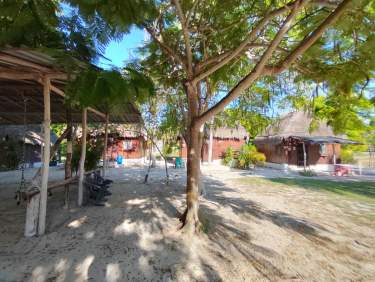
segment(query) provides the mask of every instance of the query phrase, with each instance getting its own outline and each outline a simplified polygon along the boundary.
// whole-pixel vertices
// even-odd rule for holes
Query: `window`
[[[123,150],[132,150],[133,148],[132,144],[132,140],[124,140],[123,143]]]
[[[319,151],[321,156],[326,156],[328,155],[328,151],[327,144],[320,144],[320,149]]]

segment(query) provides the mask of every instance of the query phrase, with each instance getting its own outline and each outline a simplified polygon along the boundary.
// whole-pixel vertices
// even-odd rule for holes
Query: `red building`
[[[125,132],[118,133],[118,132],[109,134],[108,141],[107,156],[109,161],[115,161],[119,155],[124,159],[142,159],[145,155],[145,149],[146,149],[144,136],[140,133],[131,131],[123,131]]]
[[[331,128],[326,123],[322,122],[315,123],[313,128],[312,125],[313,118],[310,114],[302,111],[289,113],[275,122],[270,126],[266,128],[265,132],[260,136],[256,137],[254,141],[258,151],[264,153],[268,164],[272,166],[282,165],[285,167],[297,168],[306,166],[318,170],[332,170],[334,165],[340,162],[340,154],[341,144],[358,144],[357,142],[345,139],[340,136],[336,136]]]
[[[239,126],[238,128],[233,128],[223,127],[212,130],[212,139],[210,136],[210,132],[205,132],[205,139],[202,148],[202,161],[207,162],[209,158],[210,144],[210,139],[212,140],[212,160],[218,160],[222,159],[224,154],[228,147],[231,147],[235,150],[240,150],[241,146],[245,144],[247,139],[248,139],[248,135],[244,127]],[[187,147],[185,142],[182,142],[180,153],[180,157],[187,158]]]

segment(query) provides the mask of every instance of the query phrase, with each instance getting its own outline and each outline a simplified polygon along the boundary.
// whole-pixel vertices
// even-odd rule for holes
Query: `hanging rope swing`
[[[23,96],[24,109],[23,116],[23,137],[22,142],[23,142],[22,146],[21,163],[20,167],[21,171],[21,178],[20,185],[19,185],[15,194],[15,198],[17,202],[17,205],[19,205],[21,201],[22,197],[22,195],[26,190],[26,183],[25,174],[26,162],[25,158],[26,152],[26,141],[27,121],[27,105],[28,99]]]

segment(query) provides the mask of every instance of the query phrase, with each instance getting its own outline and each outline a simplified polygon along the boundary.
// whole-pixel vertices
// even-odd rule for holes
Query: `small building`
[[[235,127],[237,128],[222,127],[210,130],[209,129],[205,131],[205,136],[202,148],[201,157],[203,162],[208,162],[209,158],[210,144],[210,138],[212,141],[212,161],[216,161],[221,160],[224,156],[224,154],[228,147],[232,147],[234,150],[238,150],[247,142],[248,138],[248,134],[245,128],[241,126]],[[180,155],[184,158],[188,157],[187,156],[187,147],[184,141],[181,145]],[[210,133],[212,133],[212,140],[210,137]]]
[[[40,166],[41,164],[41,151],[43,142],[43,138],[40,125],[32,125],[28,124],[26,128],[22,125],[0,125],[0,151],[4,153],[0,155],[0,169],[13,169],[18,167],[23,161],[27,167]],[[51,131],[51,145],[58,139],[55,133]],[[23,152],[23,143],[25,143],[25,152]]]
[[[267,161],[267,165],[277,168],[288,168],[295,169],[308,167],[311,169],[319,171],[332,171],[334,165],[340,163],[340,150],[342,144],[359,144],[358,142],[352,141],[339,136],[335,135],[331,127],[324,122],[313,122],[312,114],[302,111],[298,111],[287,114],[266,128],[264,132],[259,136],[255,138],[254,142],[258,151],[264,153]]]
[[[107,156],[108,160],[113,161],[117,161],[119,155],[124,161],[129,160],[139,160],[143,159],[145,155],[146,145],[146,140],[144,136],[141,131],[134,129],[117,129],[116,131],[109,133],[108,138]]]

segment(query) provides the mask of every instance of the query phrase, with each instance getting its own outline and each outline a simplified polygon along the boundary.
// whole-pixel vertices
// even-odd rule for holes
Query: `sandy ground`
[[[83,208],[75,208],[76,187],[72,188],[72,206],[68,211],[62,208],[63,191],[57,191],[49,198],[47,217],[47,235],[37,238],[22,238],[25,208],[16,206],[12,198],[18,180],[13,173],[0,174],[0,198],[2,202],[0,209],[0,281],[375,281],[375,206],[373,202],[360,202],[322,192],[285,186],[279,187],[268,185],[249,177],[247,172],[233,171],[221,166],[203,166],[206,194],[201,203],[201,217],[204,227],[202,234],[191,240],[184,238],[177,229],[179,223],[176,217],[184,208],[184,171],[171,169],[171,183],[166,186],[163,168],[153,169],[148,185],[142,184],[145,168],[111,169],[109,177],[115,180],[110,198],[105,207],[87,206]],[[62,171],[54,171],[54,179],[62,178]],[[238,181],[247,178],[250,182]]]

